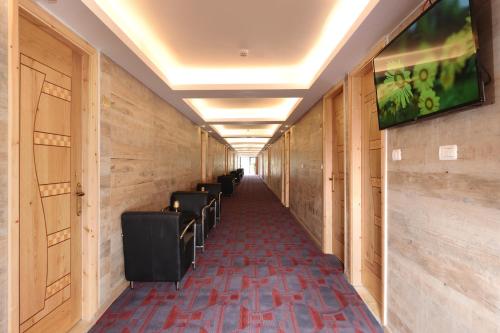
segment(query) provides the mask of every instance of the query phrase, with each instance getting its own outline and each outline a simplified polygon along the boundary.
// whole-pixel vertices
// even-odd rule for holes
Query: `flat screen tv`
[[[379,123],[379,128],[383,129],[458,108],[481,103],[482,97],[480,78],[477,62],[478,47],[476,42],[469,0],[440,0],[435,2],[376,56],[373,62]]]

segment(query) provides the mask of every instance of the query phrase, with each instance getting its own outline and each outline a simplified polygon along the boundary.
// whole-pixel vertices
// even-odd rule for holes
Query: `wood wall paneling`
[[[149,209],[158,210],[167,205],[171,192],[178,190],[191,190],[201,179],[201,149],[200,144],[201,140],[199,128],[104,55],[101,55],[101,213],[100,236],[100,303],[104,304],[112,295],[113,290],[122,284],[124,280],[120,217],[121,213],[127,210]],[[220,173],[220,157],[211,154],[211,159],[217,163],[217,169],[212,171],[212,175]],[[215,151],[220,152],[220,148],[216,144]],[[209,144],[209,152],[213,143],[212,139]]]
[[[206,182],[207,180],[208,160],[208,132],[202,130],[201,133],[201,178],[202,182]]]
[[[8,72],[8,33],[9,15],[8,5],[9,1],[3,0],[0,3],[0,331],[7,332],[8,304],[8,250],[8,206],[9,202],[8,185],[9,176],[8,171],[8,146],[9,142],[8,137],[8,122],[9,118],[8,113]]]
[[[323,102],[319,100],[304,117],[291,128],[290,133],[290,209],[293,214],[309,233],[318,246],[322,249],[323,237],[323,173],[322,169],[323,139],[322,126],[323,106]]]
[[[216,181],[217,177],[225,173],[225,146],[209,135],[208,142],[208,164],[207,177],[209,181]]]
[[[284,165],[283,169],[284,177],[284,185],[283,183],[284,189],[284,198],[283,202],[284,206],[288,208],[290,204],[289,205],[290,199],[289,201],[290,193],[290,132],[289,130],[285,132],[284,137]]]
[[[494,104],[440,116],[435,119],[423,120],[418,123],[388,130],[388,151],[402,149],[402,161],[387,160],[388,176],[388,317],[387,326],[394,332],[500,332],[500,225],[500,108]],[[494,57],[489,56],[495,70],[490,73],[498,82],[500,72],[500,0],[476,1],[476,21],[479,31],[488,31],[480,40],[482,50],[492,45]],[[438,157],[439,145],[458,145],[458,161],[440,161]],[[500,85],[496,82],[493,93],[495,102],[500,96]],[[493,24],[490,28],[483,27],[489,22]]]
[[[268,151],[269,174],[266,179],[266,183],[273,192],[281,201],[282,195],[283,159],[284,137],[282,136],[270,146],[267,151]]]

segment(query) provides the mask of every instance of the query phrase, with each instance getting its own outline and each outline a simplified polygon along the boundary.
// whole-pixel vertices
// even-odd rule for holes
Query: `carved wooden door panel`
[[[332,151],[333,161],[332,165],[333,173],[333,193],[332,197],[333,201],[332,219],[333,223],[333,252],[340,260],[344,261],[344,209],[345,205],[344,196],[344,181],[345,177],[344,170],[344,149],[345,145],[344,140],[344,97],[343,93],[341,93],[332,98],[333,138]]]
[[[77,198],[75,194],[80,177],[79,119],[81,106],[78,89],[82,84],[76,81],[81,80],[81,58],[67,46],[26,18],[20,17],[20,210],[20,269],[19,273],[20,293],[20,332],[65,332],[79,320],[81,315],[81,259],[80,220],[78,216]]]
[[[380,305],[382,292],[381,275],[382,238],[381,225],[382,218],[381,175],[381,133],[378,128],[378,122],[377,111],[375,101],[375,89],[372,72],[368,71],[364,76],[362,80],[362,197],[362,280],[363,284]]]

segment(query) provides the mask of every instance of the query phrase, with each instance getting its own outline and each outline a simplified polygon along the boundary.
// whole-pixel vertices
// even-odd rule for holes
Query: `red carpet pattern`
[[[127,290],[118,298],[93,327],[92,332],[285,332],[382,332],[381,328],[353,288],[346,280],[342,272],[342,265],[334,256],[322,255],[288,211],[257,177],[245,176],[232,198],[223,199],[222,222],[209,236],[206,251],[198,257],[198,266],[195,271],[190,270],[183,279],[180,292],[176,292],[173,283],[137,283],[134,290]]]

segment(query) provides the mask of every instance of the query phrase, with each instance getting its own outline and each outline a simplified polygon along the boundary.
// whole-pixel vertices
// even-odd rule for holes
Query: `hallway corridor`
[[[210,235],[205,252],[198,257],[198,268],[194,271],[190,270],[183,279],[180,291],[176,292],[173,283],[137,283],[134,290],[128,289],[120,296],[98,321],[90,332],[383,332],[380,327],[342,273],[342,264],[334,257],[321,254],[298,223],[257,176],[245,176],[232,197],[223,199],[222,222]]]

